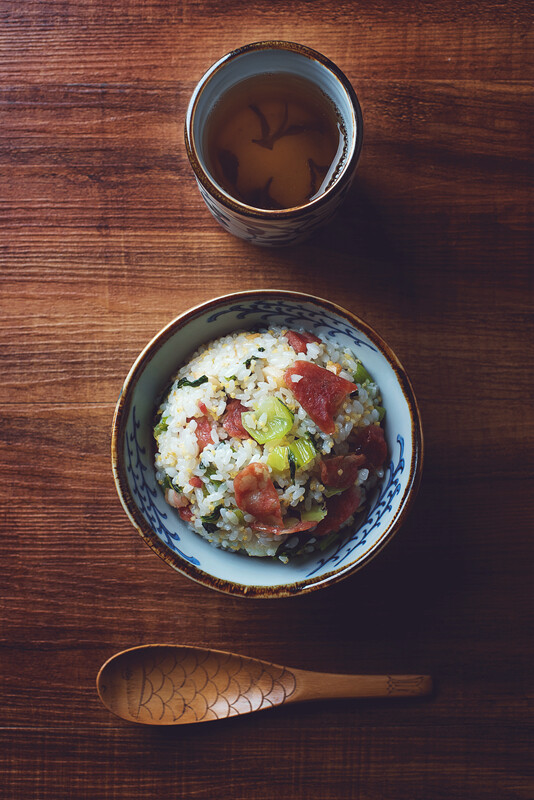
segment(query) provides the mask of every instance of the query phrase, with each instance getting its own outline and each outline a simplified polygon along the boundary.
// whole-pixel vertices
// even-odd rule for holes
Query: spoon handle
[[[411,697],[428,695],[432,692],[433,684],[431,676],[427,675],[348,675],[312,672],[303,670],[292,669],[296,679],[296,689],[291,701],[319,699],[368,697],[370,698],[391,697]]]

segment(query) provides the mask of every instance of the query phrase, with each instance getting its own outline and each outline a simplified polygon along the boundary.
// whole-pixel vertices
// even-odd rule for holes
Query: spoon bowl
[[[190,646],[156,644],[136,647],[117,653],[104,663],[97,676],[97,691],[103,703],[112,713],[126,720],[151,725],[173,725],[212,721],[262,710],[284,704],[315,699],[369,697],[412,697],[431,694],[433,681],[429,675],[345,675],[314,672],[291,668],[224,651]]]

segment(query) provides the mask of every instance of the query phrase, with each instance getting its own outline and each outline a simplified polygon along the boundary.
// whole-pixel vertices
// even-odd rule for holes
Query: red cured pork
[[[290,345],[295,351],[297,354],[302,353],[306,353],[307,349],[307,344],[312,343],[321,343],[321,340],[313,334],[306,332],[298,332],[290,330],[286,333],[286,337]]]
[[[302,521],[288,527],[278,526],[270,526],[260,522],[253,523],[251,527],[256,530],[271,533],[276,535],[291,534],[308,530],[316,525],[317,523],[313,521]]]
[[[358,389],[355,384],[334,374],[328,370],[310,362],[297,360],[284,374],[284,380],[287,388],[291,390],[297,400],[311,418],[324,433],[331,434],[335,431],[334,417],[346,396]],[[293,381],[291,376],[302,376],[298,382]]]
[[[258,463],[252,463],[245,467],[234,479],[234,487],[236,503],[241,510],[254,516],[258,522],[277,527],[283,527],[282,515],[280,501],[266,465]]]
[[[230,436],[243,439],[251,437],[242,425],[241,414],[249,410],[238,400],[234,399],[229,401],[222,419],[222,426]]]
[[[351,443],[362,452],[369,464],[376,469],[382,466],[387,457],[387,444],[384,437],[384,431],[379,425],[370,425],[359,431],[353,437],[351,434]]]
[[[205,416],[194,418],[197,424],[195,433],[199,450],[201,452],[209,444],[213,443],[211,432],[211,421]]]
[[[341,494],[333,496],[326,501],[327,515],[317,526],[313,533],[317,536],[325,535],[333,531],[337,531],[340,527],[357,509],[361,503],[361,493],[358,487],[354,486],[345,491]]]
[[[355,484],[359,471],[364,465],[367,460],[363,454],[349,454],[323,459],[320,465],[320,475],[322,483],[327,487],[341,489],[346,489]]]
[[[190,522],[191,522],[193,518],[193,515],[189,505],[188,507],[179,508],[178,512],[183,521]]]

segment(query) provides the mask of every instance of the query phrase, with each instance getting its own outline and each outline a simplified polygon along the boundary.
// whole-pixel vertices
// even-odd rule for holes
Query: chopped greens
[[[372,381],[371,375],[369,373],[360,361],[358,361],[356,369],[353,375],[354,381],[355,383],[362,384],[367,380]]]
[[[308,466],[315,459],[317,452],[310,435],[306,434],[305,436],[294,440],[289,446],[277,446],[271,450],[267,459],[267,464],[273,469],[277,471],[283,471],[289,468],[292,480],[294,480],[294,470]]]
[[[199,378],[191,382],[188,378],[183,378],[178,381],[176,388],[179,389],[185,387],[195,387],[195,388],[208,382],[208,378],[205,374]]]
[[[212,523],[203,523],[203,527],[206,531],[208,533],[213,533],[217,531],[217,525]]]
[[[213,465],[208,465],[205,469],[205,477],[215,486],[220,486],[223,481],[221,480],[214,480],[212,476],[218,472],[217,468]]]
[[[315,504],[308,510],[303,510],[301,513],[301,519],[304,521],[310,521],[319,522],[326,517],[327,513],[326,508]]]
[[[223,507],[223,504],[219,504],[214,510],[211,514],[201,517],[201,523],[213,524],[217,522],[220,517],[220,512]]]
[[[244,362],[244,364],[246,368],[250,368],[251,364],[253,360],[260,360],[261,357],[259,356],[253,355]]]
[[[254,405],[254,411],[242,413],[241,418],[242,424],[247,433],[260,444],[279,441],[292,429],[294,416],[278,398],[268,397]]]
[[[336,531],[331,533],[326,535],[327,536],[318,537],[317,542],[318,549],[323,553],[340,535],[340,531]]]
[[[281,472],[288,469],[288,448],[285,446],[275,446],[269,453],[266,464],[276,471]]]
[[[306,531],[302,532],[296,533],[288,537],[278,548],[275,554],[275,558],[286,557],[293,558],[293,557],[304,554],[306,545],[308,544],[313,535]]]
[[[174,485],[170,476],[166,474],[164,478],[160,483],[161,487],[165,490],[167,489],[171,489],[179,493],[182,492],[182,488]]]
[[[338,488],[337,488],[325,488],[324,493],[325,497],[329,498],[335,495],[341,494],[341,493],[346,490]]]
[[[317,454],[316,448],[308,434],[295,440],[289,447],[289,449],[293,456],[297,467],[302,468],[309,465],[315,458]]]
[[[291,449],[292,448],[288,448],[288,460],[291,480],[294,481],[296,473],[297,465],[296,458]]]
[[[167,420],[168,422],[169,417],[167,416],[162,418],[158,424],[154,428],[154,435],[156,438],[163,432],[167,431],[168,427]]]

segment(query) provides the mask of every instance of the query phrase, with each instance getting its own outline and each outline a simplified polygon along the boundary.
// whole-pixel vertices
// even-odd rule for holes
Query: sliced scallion
[[[297,467],[302,468],[308,465],[315,459],[317,452],[315,447],[311,439],[307,434],[305,436],[295,440],[289,447],[289,449],[293,456]]]
[[[293,424],[293,415],[281,401],[276,398],[270,397],[254,405],[254,410],[249,412],[244,412],[241,416],[242,424],[246,431],[260,444],[271,442],[279,441],[290,431]],[[262,420],[262,426],[258,427],[259,420]],[[262,417],[265,421],[263,425]]]
[[[319,522],[326,517],[327,513],[326,509],[314,503],[309,510],[303,510],[301,513],[301,519],[304,521],[310,521]]]
[[[354,382],[360,384],[367,380],[372,381],[371,375],[369,373],[360,361],[358,361],[356,369],[353,375]]]

